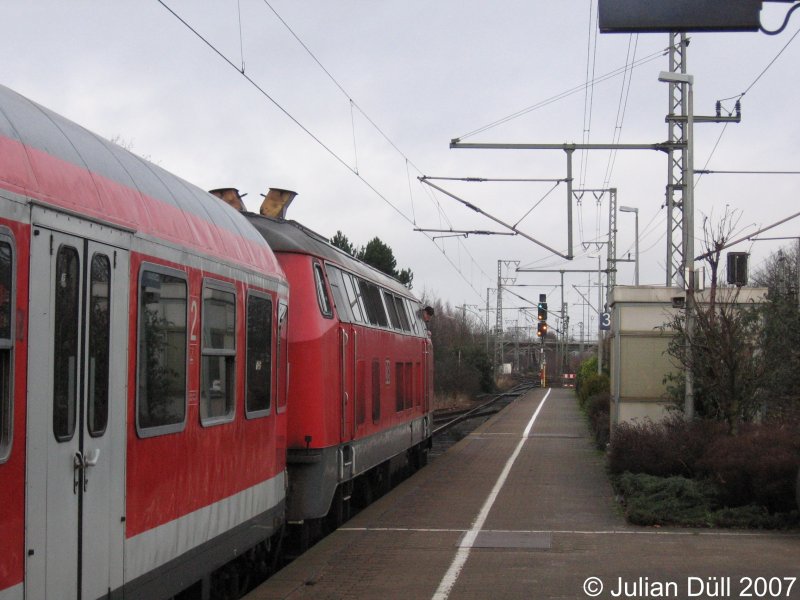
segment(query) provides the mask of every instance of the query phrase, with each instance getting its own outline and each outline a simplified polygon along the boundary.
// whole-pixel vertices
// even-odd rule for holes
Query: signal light
[[[539,321],[537,325],[537,337],[545,337],[547,333],[548,327],[547,323],[544,321]]]
[[[538,312],[537,316],[539,321],[547,321],[547,303],[545,294],[539,294],[539,302],[537,306]]]

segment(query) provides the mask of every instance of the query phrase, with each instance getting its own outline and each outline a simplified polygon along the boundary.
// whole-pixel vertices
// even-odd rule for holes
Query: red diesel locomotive
[[[313,530],[319,519],[327,516],[335,527],[349,514],[351,500],[359,499],[361,504],[368,504],[372,494],[386,489],[395,471],[425,464],[431,440],[431,402],[433,381],[431,344],[418,300],[399,282],[331,245],[325,238],[283,217],[294,192],[273,189],[266,195],[263,212],[277,214],[277,218],[246,213],[250,221],[268,241],[288,279],[293,296],[289,316],[289,340],[291,365],[289,419],[287,437],[289,484],[287,515],[288,521]]]
[[[286,377],[288,373],[285,314],[289,296],[286,279],[267,243],[240,214],[203,191],[11,91],[0,86],[0,599],[169,598],[244,553],[264,551],[285,520]]]

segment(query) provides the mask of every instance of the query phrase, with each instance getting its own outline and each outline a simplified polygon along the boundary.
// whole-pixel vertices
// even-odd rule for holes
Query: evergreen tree
[[[331,244],[399,281],[409,289],[412,289],[413,273],[410,269],[397,270],[395,257],[391,248],[376,236],[365,246],[358,248],[338,229],[336,233],[330,240]]]
[[[395,270],[396,264],[396,260],[390,247],[383,243],[378,237],[374,237],[358,254],[358,258],[370,265],[392,277],[396,277],[397,274]]]
[[[356,256],[357,252],[355,247],[343,233],[339,229],[331,240],[330,238],[330,243],[334,246],[342,250],[352,256]]]

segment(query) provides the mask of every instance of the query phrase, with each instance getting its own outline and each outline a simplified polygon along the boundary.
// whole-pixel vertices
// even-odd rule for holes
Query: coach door
[[[26,598],[75,598],[93,600],[121,587],[124,529],[125,430],[129,256],[126,250],[36,226],[33,226],[31,246],[29,337],[28,455],[26,501]],[[92,225],[114,243],[125,234]]]

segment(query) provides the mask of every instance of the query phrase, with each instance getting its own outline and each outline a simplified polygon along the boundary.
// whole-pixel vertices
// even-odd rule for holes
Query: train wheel
[[[345,519],[345,503],[342,492],[342,487],[338,486],[332,500],[331,506],[327,516],[328,531],[332,531],[341,526]]]
[[[361,475],[355,481],[354,500],[357,508],[362,509],[370,505],[373,501],[373,489],[371,479],[369,475]]]
[[[428,448],[420,445],[415,448],[415,465],[416,469],[420,469],[428,464]]]

